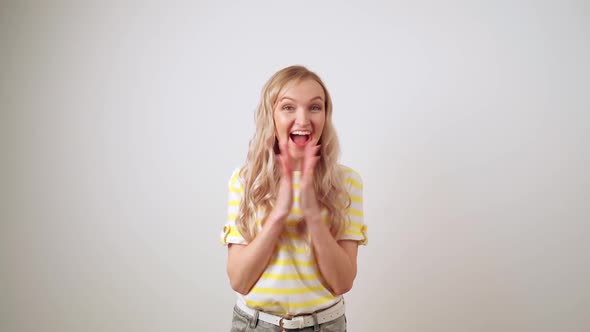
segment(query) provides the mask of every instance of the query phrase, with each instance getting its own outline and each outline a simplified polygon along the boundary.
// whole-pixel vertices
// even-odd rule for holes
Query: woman
[[[303,66],[291,66],[276,72],[264,86],[256,115],[256,131],[250,143],[246,164],[233,172],[229,182],[228,221],[221,234],[221,241],[228,246],[227,271],[231,286],[238,294],[231,331],[297,331],[346,331],[346,321],[342,295],[350,290],[356,275],[358,245],[367,243],[366,228],[363,222],[361,177],[354,170],[338,164],[339,145],[332,121],[332,103],[328,92],[320,78]]]

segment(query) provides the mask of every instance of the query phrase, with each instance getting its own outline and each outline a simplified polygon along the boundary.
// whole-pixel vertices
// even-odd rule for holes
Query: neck
[[[295,171],[300,171],[302,170],[302,166],[303,162],[302,158],[298,158],[300,159],[291,159],[292,165],[292,170]]]

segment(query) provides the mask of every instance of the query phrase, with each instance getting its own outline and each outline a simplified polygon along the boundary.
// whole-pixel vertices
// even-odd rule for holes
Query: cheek
[[[314,129],[317,134],[321,135],[321,134],[323,131],[325,124],[325,117],[321,116],[323,117],[318,117],[314,122]]]
[[[275,130],[277,134],[279,137],[283,137],[287,135],[288,129],[289,128],[288,121],[283,117],[277,116],[274,118],[275,124]]]

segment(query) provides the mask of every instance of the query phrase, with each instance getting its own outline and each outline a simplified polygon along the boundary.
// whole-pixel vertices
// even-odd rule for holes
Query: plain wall
[[[364,181],[365,220],[369,227],[369,246],[359,249],[359,273],[353,290],[346,296],[350,331],[587,331],[590,324],[590,165],[589,66],[590,8],[587,1],[361,1],[345,4],[341,1],[143,2],[16,2],[0,4],[0,93],[2,153],[0,247],[0,330],[8,332],[35,331],[228,331],[235,299],[225,273],[226,249],[220,244],[219,233],[226,218],[227,182],[232,170],[243,162],[254,127],[254,112],[263,83],[277,70],[291,64],[304,64],[324,78],[334,100],[334,118],[342,146],[342,162],[360,172]]]

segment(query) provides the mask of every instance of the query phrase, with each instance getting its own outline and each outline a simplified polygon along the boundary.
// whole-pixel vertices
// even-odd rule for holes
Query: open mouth
[[[311,138],[311,132],[306,130],[297,130],[290,133],[290,138],[296,146],[300,147],[304,147]]]

